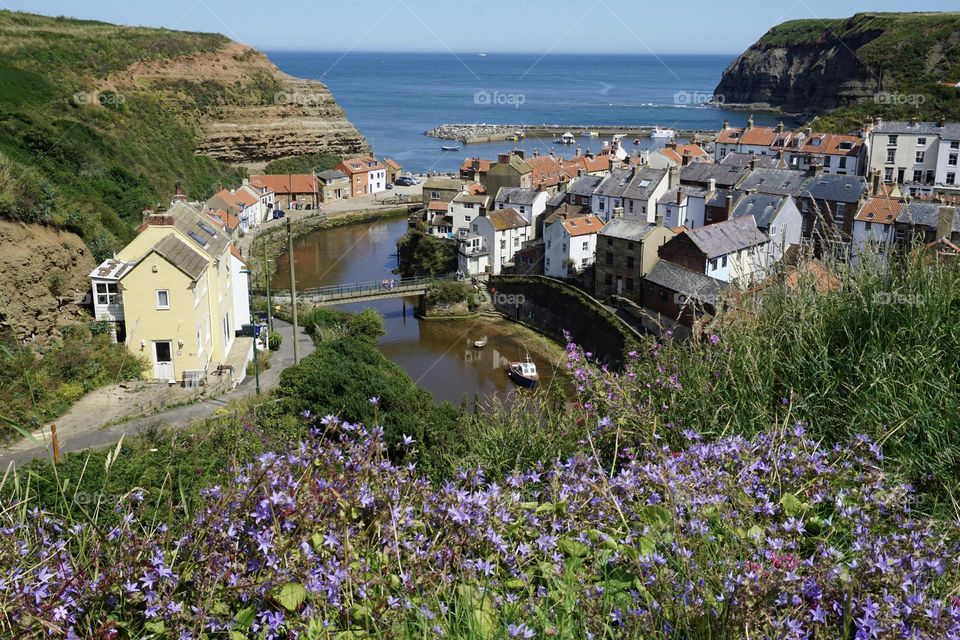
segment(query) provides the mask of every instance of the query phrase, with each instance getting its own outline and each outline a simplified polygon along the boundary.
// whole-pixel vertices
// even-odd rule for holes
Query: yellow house
[[[252,356],[252,339],[236,337],[236,330],[250,321],[246,275],[240,273],[244,266],[227,235],[211,220],[185,202],[177,201],[167,211],[147,214],[134,240],[118,253],[115,259],[106,261],[91,274],[96,319],[113,321],[118,341],[122,339],[132,352],[146,356],[150,363],[145,378],[194,384],[222,365],[232,365],[235,380],[242,380],[246,364]]]

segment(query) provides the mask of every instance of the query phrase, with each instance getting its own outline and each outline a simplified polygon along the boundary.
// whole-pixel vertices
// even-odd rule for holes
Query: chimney
[[[677,143],[675,141],[671,141],[665,145],[666,148],[671,150],[676,151],[677,147]]]
[[[804,130],[804,137],[807,139],[811,138],[812,134],[812,128],[810,127],[805,127]]]
[[[875,169],[872,173],[872,187],[871,191],[872,195],[876,196],[880,194],[881,174],[880,169]]]
[[[582,155],[582,148],[579,144],[576,148],[575,155],[575,157],[581,157]]]
[[[622,207],[617,207],[613,209],[612,216],[614,218],[623,218],[624,212],[624,208]]]
[[[729,128],[729,122],[728,120],[724,120],[722,124],[723,124],[723,129],[725,130]]]
[[[611,154],[609,157],[608,162],[609,170],[612,171],[616,168],[617,162],[615,156]]]
[[[785,128],[784,124],[781,120],[777,125],[775,129],[776,133],[783,133]]]
[[[754,125],[753,115],[751,113],[748,118],[746,128],[748,129],[752,129]]]
[[[683,194],[682,189],[678,187],[677,190],[677,196],[676,203],[678,206],[682,205],[683,198]]]
[[[498,163],[503,164],[509,164],[510,160],[510,154],[498,154]]]
[[[757,164],[758,160],[755,156],[750,159],[749,163],[749,167],[751,171],[756,169],[757,168]]]
[[[480,159],[479,157],[475,157],[472,161],[472,168],[475,172],[479,172],[481,165]]]
[[[473,182],[478,185],[481,181],[481,173],[478,171],[474,171],[473,174]]]
[[[946,126],[946,122],[945,118],[942,114],[937,121],[937,125],[939,128],[943,128]]]
[[[716,188],[716,181],[713,177],[708,180],[708,194],[715,192]]]
[[[692,160],[692,155],[689,149],[686,149],[683,154],[681,161],[683,166],[688,166]]]
[[[950,239],[953,227],[953,223],[956,212],[954,207],[940,206],[939,211],[936,235],[936,239],[946,238]]]
[[[725,201],[725,209],[728,220],[732,212],[733,204],[733,197],[731,194],[727,194]]]
[[[680,167],[673,166],[668,169],[668,189],[674,189],[679,187],[680,181]]]
[[[525,159],[525,151],[522,149],[515,149],[511,152],[522,160]]]
[[[577,176],[580,177],[581,177],[586,174],[586,173],[585,169],[581,168],[580,167],[577,171]]]

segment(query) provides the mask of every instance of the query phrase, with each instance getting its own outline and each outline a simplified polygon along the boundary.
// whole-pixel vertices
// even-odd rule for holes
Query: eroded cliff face
[[[369,144],[351,123],[326,86],[319,82],[294,78],[280,71],[262,52],[232,41],[220,50],[165,60],[141,62],[111,77],[104,87],[120,91],[134,89],[168,92],[192,100],[201,113],[201,133],[196,152],[230,163],[255,165],[277,158],[314,153],[329,153],[343,156],[369,152]]]
[[[90,285],[87,276],[96,266],[93,257],[81,238],[72,233],[34,224],[26,224],[0,220],[0,332],[10,332],[18,341],[41,344],[60,335],[60,329],[64,326],[90,319],[80,305],[89,290]]]
[[[880,71],[867,65],[856,53],[859,48],[879,36],[880,32],[867,32],[850,39],[824,39],[810,44],[770,45],[761,40],[736,59],[727,69],[715,91],[729,105],[762,105],[792,113],[819,113],[835,108],[854,105],[873,96],[879,89]]]

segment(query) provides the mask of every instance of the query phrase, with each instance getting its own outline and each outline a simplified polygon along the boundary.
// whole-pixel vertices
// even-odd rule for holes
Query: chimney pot
[[[716,179],[712,178],[711,177],[708,181],[708,192],[711,193],[715,191],[716,189]]]
[[[728,194],[725,199],[725,209],[727,214],[728,220],[733,206],[733,196],[730,194]]]

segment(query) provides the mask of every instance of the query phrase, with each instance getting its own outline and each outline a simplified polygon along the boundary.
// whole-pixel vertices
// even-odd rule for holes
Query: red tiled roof
[[[239,248],[235,244],[231,243],[230,246],[230,250],[231,254],[243,263],[246,264],[246,261],[241,254]]]
[[[481,195],[486,194],[486,188],[483,184],[479,183],[472,183],[467,187],[467,191],[472,195]]]
[[[490,169],[493,161],[482,159],[478,157],[476,158],[466,158],[460,168],[461,171],[471,172],[476,170],[482,173],[487,173]],[[475,170],[473,164],[475,160],[478,164],[478,168]]]
[[[773,144],[777,137],[777,133],[775,129],[771,127],[751,127],[743,131],[739,138],[739,142],[746,145],[769,146]]]
[[[267,174],[263,175],[250,176],[251,183],[256,180],[279,195],[295,193],[296,194],[315,193],[318,189],[317,182],[315,176],[311,174]]]
[[[235,194],[235,199],[241,202],[247,206],[251,206],[255,205],[259,202],[259,198],[248,191],[244,189],[238,189]]]
[[[691,157],[696,158],[707,157],[706,153],[699,145],[693,144],[684,144],[682,145],[677,145],[675,149],[668,147],[664,147],[659,150],[661,154],[677,163],[681,163],[684,155],[688,152]]]
[[[238,228],[240,224],[239,217],[236,216],[227,212],[222,209],[217,209],[212,212],[208,212],[209,215],[216,216],[221,222],[221,224],[232,230]]]
[[[448,210],[448,203],[443,201],[436,200],[430,201],[427,207],[428,211],[438,212],[442,212],[446,213]]]
[[[724,144],[734,144],[738,143],[743,130],[742,128],[731,128],[729,127],[722,130],[718,136],[717,143]]]
[[[569,235],[573,237],[598,233],[604,226],[603,220],[593,215],[563,220],[562,223]]]
[[[568,176],[565,172],[559,160],[555,157],[547,155],[532,157],[526,160],[532,170],[532,174],[531,179],[533,187],[551,186],[556,185],[566,180]]]
[[[580,169],[589,174],[609,170],[609,164],[610,156],[606,155],[602,155],[593,157],[581,156],[572,158],[563,162],[563,168],[566,174],[571,178],[578,177]]]
[[[895,220],[898,213],[901,207],[901,202],[895,199],[880,197],[872,197],[867,200],[855,216],[855,220],[863,222],[874,222],[880,224],[892,224]]]
[[[864,142],[861,137],[849,135],[826,134],[814,133],[807,139],[806,139],[800,149],[800,153],[805,153],[846,156],[858,156]],[[840,149],[841,143],[849,143],[850,149]],[[813,144],[814,140],[819,140],[819,144]]]
[[[385,168],[375,157],[369,156],[363,156],[343,160],[336,168],[350,175],[383,169]]]

